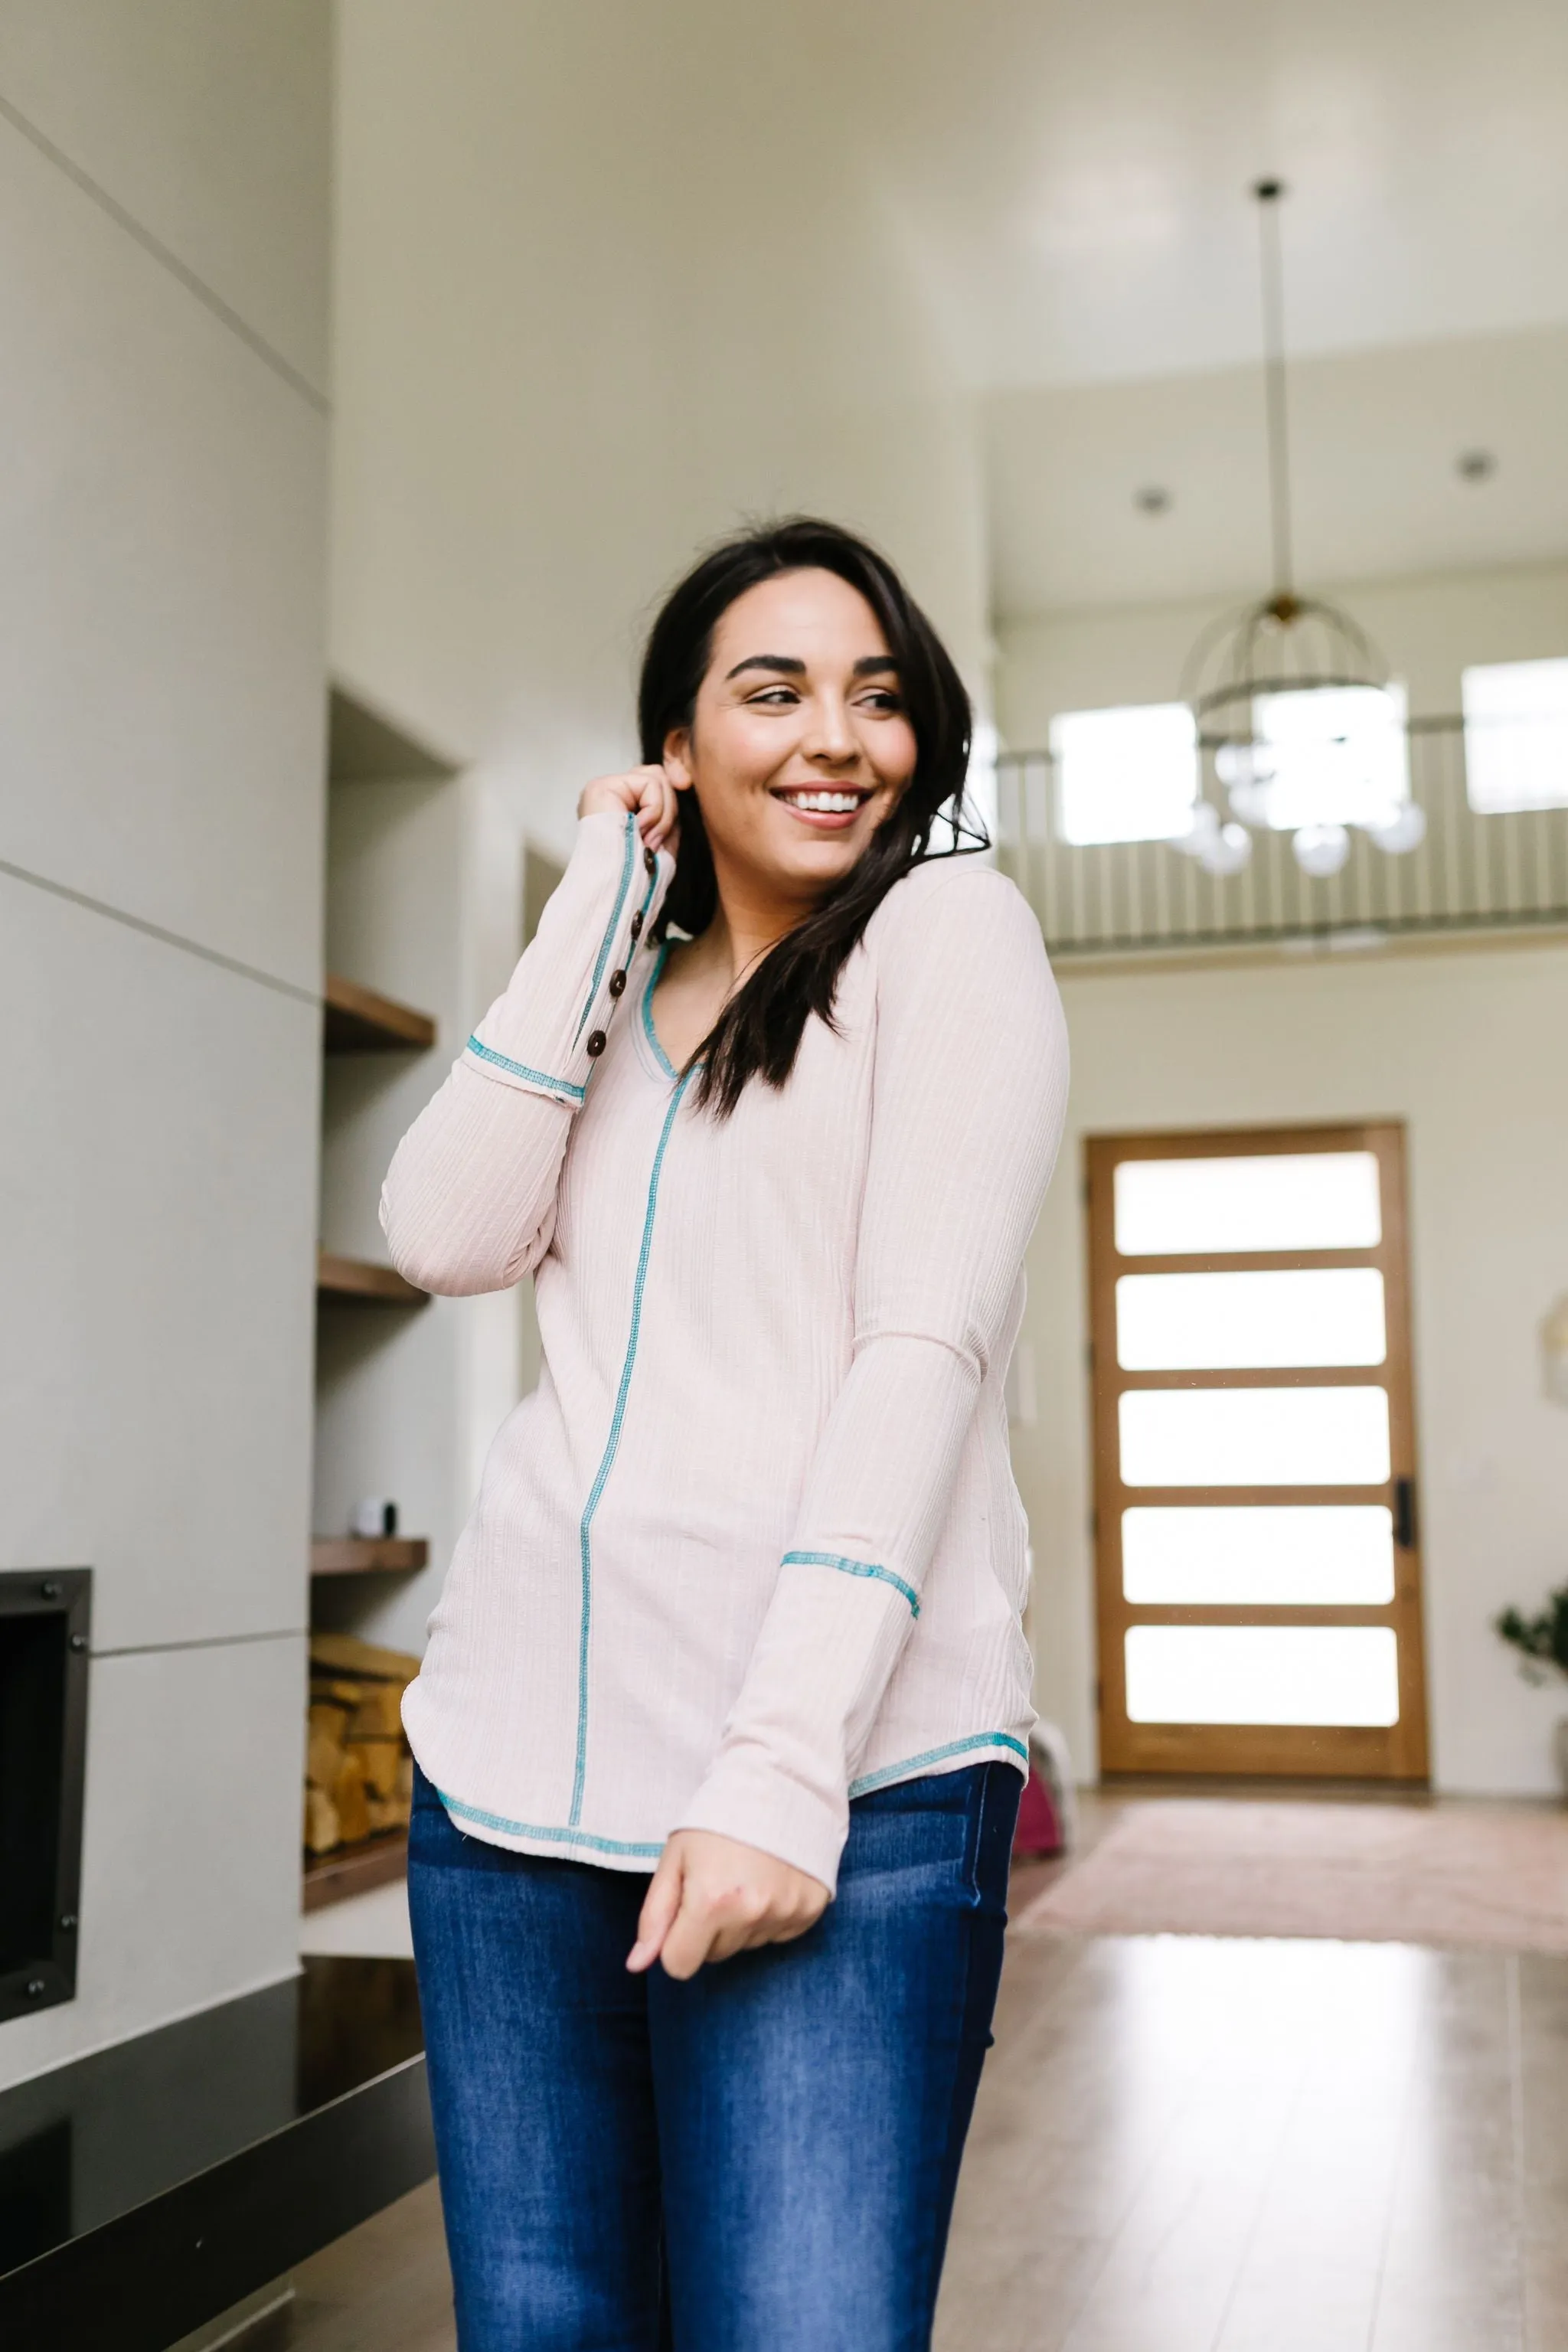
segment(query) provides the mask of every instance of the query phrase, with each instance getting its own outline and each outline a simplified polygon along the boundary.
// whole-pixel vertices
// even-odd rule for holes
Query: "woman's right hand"
[[[679,808],[676,788],[666,769],[658,763],[641,765],[625,773],[595,779],[585,787],[577,804],[579,818],[599,812],[637,813],[638,834],[647,847],[656,850],[665,845],[674,851],[679,829]]]

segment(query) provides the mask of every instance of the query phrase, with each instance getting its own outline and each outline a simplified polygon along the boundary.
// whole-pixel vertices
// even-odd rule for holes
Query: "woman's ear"
[[[678,791],[690,789],[693,781],[689,755],[689,729],[681,729],[671,731],[666,738],[663,753],[663,767]]]

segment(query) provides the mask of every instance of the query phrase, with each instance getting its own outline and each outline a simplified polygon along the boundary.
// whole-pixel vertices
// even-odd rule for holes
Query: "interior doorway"
[[[1382,1122],[1324,1128],[1100,1137],[1087,1141],[1101,1769],[1109,1773],[1425,1779],[1427,1767],[1402,1127]]]

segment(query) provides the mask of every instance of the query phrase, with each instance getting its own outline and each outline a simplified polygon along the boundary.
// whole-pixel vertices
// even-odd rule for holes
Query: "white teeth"
[[[853,793],[818,791],[815,792],[793,792],[784,795],[793,805],[804,811],[821,813],[852,813],[859,806],[859,795]]]

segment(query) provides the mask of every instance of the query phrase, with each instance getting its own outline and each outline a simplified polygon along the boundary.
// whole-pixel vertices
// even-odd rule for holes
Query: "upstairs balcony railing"
[[[1313,940],[1351,945],[1358,934],[1373,937],[1568,926],[1568,807],[1479,814],[1467,799],[1464,723],[1458,718],[1412,720],[1409,727],[1411,791],[1428,820],[1425,841],[1409,853],[1387,854],[1352,827],[1350,860],[1336,876],[1312,879],[1297,865],[1289,834],[1255,830],[1251,862],[1238,874],[1218,878],[1162,840],[1074,845],[1059,837],[1054,764],[1049,751],[1004,751],[997,760],[999,864],[1022,887],[1037,914],[1048,949],[1057,958]]]

